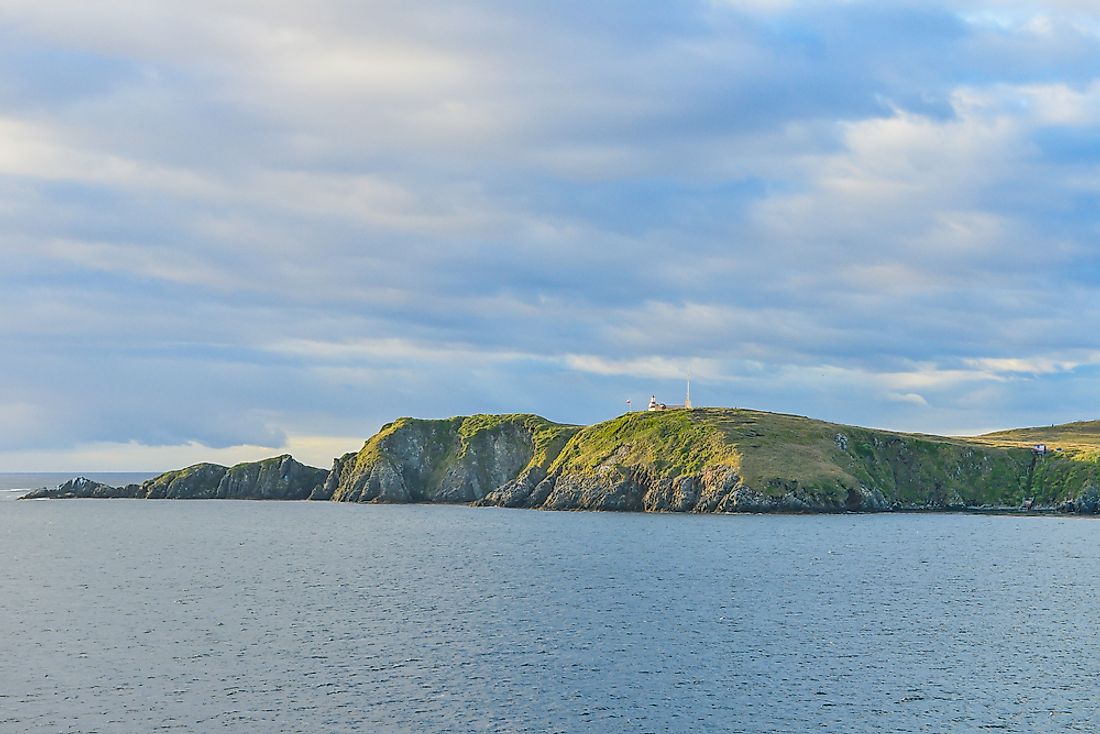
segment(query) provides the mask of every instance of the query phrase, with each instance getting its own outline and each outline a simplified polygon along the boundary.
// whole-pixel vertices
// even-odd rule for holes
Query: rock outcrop
[[[201,463],[182,469],[167,472],[139,484],[132,484],[122,487],[113,487],[81,477],[67,482],[56,488],[43,488],[24,495],[21,499],[60,498],[206,499],[267,499],[304,500],[323,487],[327,474],[325,470],[303,465],[287,454],[257,462],[248,462],[229,467],[208,463]]]
[[[323,487],[328,474],[325,470],[304,465],[287,454],[261,461],[238,464],[226,470],[218,483],[215,497],[219,499],[259,499],[304,500]]]
[[[523,414],[496,416],[479,415],[441,420],[400,419],[386,426],[366,443],[359,452],[345,455],[335,460],[324,489],[315,495],[315,499],[362,502],[422,502],[467,503],[482,500],[490,493],[516,481],[522,475],[535,476],[548,465],[579,427],[555,424],[537,416]]]
[[[55,488],[40,488],[23,495],[19,499],[70,498],[132,498],[137,497],[141,486],[132,484],[122,487],[115,487],[91,480],[85,477],[77,477],[66,482]]]
[[[212,499],[216,497],[219,485],[228,471],[227,467],[209,463],[201,463],[183,469],[167,472],[143,483],[144,497],[148,499]]]

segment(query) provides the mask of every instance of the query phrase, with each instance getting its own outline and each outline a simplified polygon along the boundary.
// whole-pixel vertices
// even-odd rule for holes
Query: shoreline
[[[933,508],[904,507],[876,510],[840,510],[796,511],[781,509],[762,511],[755,510],[698,512],[694,511],[644,510],[632,510],[592,508],[513,507],[466,502],[342,502],[325,500],[270,498],[177,498],[161,498],[155,501],[187,503],[204,502],[279,503],[293,504],[389,507],[437,507],[531,511],[554,513],[594,513],[628,515],[717,517],[724,516],[783,516],[787,517],[834,516],[944,515],[986,515],[990,516],[1076,518],[1088,519],[1099,517],[1094,513],[1082,513],[1055,508],[1027,509],[1004,507],[967,507]],[[54,501],[114,500],[118,501],[147,502],[145,498],[131,497],[28,497],[27,502]],[[0,491],[29,493],[38,490],[11,489]]]

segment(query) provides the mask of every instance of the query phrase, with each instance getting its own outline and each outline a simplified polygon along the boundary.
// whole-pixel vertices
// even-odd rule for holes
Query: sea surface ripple
[[[1093,617],[1099,608],[1100,522],[1067,518],[950,515],[698,516],[546,512],[435,506],[377,506],[303,502],[56,500],[0,504],[0,732],[743,732],[838,732],[1093,731],[1100,718],[1100,646]]]

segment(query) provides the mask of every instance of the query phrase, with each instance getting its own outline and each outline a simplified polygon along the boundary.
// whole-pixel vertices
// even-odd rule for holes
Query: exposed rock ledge
[[[305,500],[323,485],[327,474],[326,470],[305,466],[287,454],[257,462],[244,463],[229,467],[207,463],[198,464],[187,468],[168,472],[139,484],[113,487],[81,477],[69,481],[56,488],[34,490],[20,499],[57,498],[128,498],[151,499],[266,499]]]

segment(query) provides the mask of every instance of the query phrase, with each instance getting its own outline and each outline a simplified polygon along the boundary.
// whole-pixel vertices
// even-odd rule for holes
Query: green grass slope
[[[1031,451],[1013,446],[995,446],[954,438],[897,433],[828,423],[799,416],[735,409],[710,408],[704,409],[630,413],[583,429],[568,443],[550,470],[553,475],[574,477],[612,472],[627,472],[657,482],[683,475],[698,475],[717,469],[736,470],[743,486],[765,496],[795,496],[809,507],[843,509],[856,492],[879,491],[888,503],[899,506],[946,506],[1019,505],[1030,495]]]
[[[1077,511],[1100,512],[1100,421],[1084,421],[1057,425],[1006,430],[967,439],[976,443],[993,446],[1029,449],[1036,444],[1046,444],[1049,454],[1036,458],[1032,478],[1032,493],[1037,503],[1048,505],[1073,502]]]

